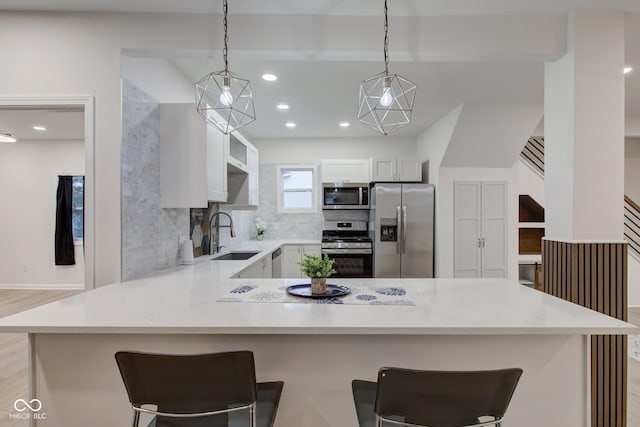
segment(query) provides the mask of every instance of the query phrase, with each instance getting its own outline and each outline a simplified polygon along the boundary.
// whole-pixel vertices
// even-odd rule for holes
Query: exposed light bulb
[[[391,93],[391,89],[388,85],[383,88],[383,93],[380,99],[380,105],[386,107],[390,106],[393,102],[393,97]]]
[[[220,101],[223,105],[228,106],[232,104],[233,102],[233,97],[230,91],[230,90],[229,86],[223,86],[223,90],[220,96]]]

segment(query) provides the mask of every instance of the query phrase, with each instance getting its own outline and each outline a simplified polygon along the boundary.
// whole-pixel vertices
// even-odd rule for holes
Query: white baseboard
[[[0,284],[0,289],[13,289],[36,290],[85,290],[85,284]]]
[[[633,309],[637,308],[640,308],[640,305],[628,305],[628,308],[635,308]]]

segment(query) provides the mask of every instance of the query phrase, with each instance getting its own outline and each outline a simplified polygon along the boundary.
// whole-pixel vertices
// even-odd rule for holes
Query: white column
[[[620,240],[623,235],[624,157],[624,13],[580,10],[571,12],[568,19],[567,53],[557,61],[545,64],[545,126],[546,238],[553,240]]]

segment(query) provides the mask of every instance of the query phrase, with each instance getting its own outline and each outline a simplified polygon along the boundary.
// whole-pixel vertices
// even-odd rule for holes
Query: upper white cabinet
[[[456,182],[454,186],[454,277],[507,277],[507,182]]]
[[[222,202],[226,202],[228,197],[227,186],[227,163],[225,160],[225,146],[229,139],[229,136],[222,133],[210,126],[207,126],[206,135],[207,133],[207,156],[208,200]]]
[[[200,115],[196,112],[194,104],[160,104],[160,173],[161,207],[166,208],[190,208],[207,207],[209,201],[225,202],[227,198],[226,189],[226,163],[224,155],[225,142],[222,134],[216,135],[215,130],[210,131]]]
[[[326,159],[322,161],[322,182],[327,183],[369,183],[371,180],[371,159]]]
[[[227,161],[231,168],[239,169],[238,171],[248,172],[248,153],[250,144],[243,136],[236,134],[229,134],[229,142],[227,156]]]
[[[235,209],[254,209],[258,206],[259,190],[259,151],[250,141],[237,132],[230,136],[225,152],[227,172],[227,183],[228,193],[227,204],[231,205]]]
[[[372,162],[372,181],[377,182],[422,182],[422,163],[414,158],[404,158],[400,157],[388,158],[373,157]]]

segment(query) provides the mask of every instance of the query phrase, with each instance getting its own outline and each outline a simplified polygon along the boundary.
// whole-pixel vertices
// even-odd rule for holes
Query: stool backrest
[[[158,411],[170,413],[192,413],[225,410],[231,407],[248,405],[256,401],[257,393],[253,353],[249,351],[232,352],[192,355],[172,355],[130,352],[118,352],[115,356],[131,404],[138,407],[147,404],[158,405]]]
[[[381,418],[400,420],[406,423],[435,427],[454,427],[477,424],[480,416],[490,416],[500,419],[504,416],[523,370],[518,368],[489,371],[425,371],[396,368],[383,368],[379,370],[374,411]]]

